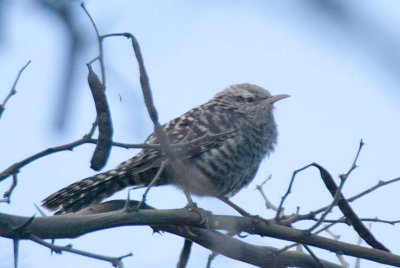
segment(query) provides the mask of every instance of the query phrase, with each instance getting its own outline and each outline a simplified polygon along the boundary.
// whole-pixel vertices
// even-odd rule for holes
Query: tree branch
[[[9,93],[4,100],[2,104],[0,104],[0,120],[5,108],[5,107],[10,98],[17,93],[16,88],[18,82],[23,72],[28,66],[31,62],[31,60],[29,60],[19,71],[15,80],[14,81],[14,82]]]
[[[184,237],[202,245],[202,235],[187,238],[188,234],[183,235],[182,227],[186,226],[198,228],[206,228],[199,214],[185,209],[163,210],[156,210],[148,209],[139,211],[132,213],[125,213],[121,210],[89,215],[76,214],[69,214],[47,217],[35,217],[25,230],[43,239],[50,238],[71,238],[80,236],[90,232],[121,226],[134,225],[147,225],[159,230],[172,231],[167,228],[179,228],[174,230],[180,233]],[[258,221],[252,218],[216,215],[210,215],[208,221],[209,227],[214,230],[224,230],[233,233],[247,232],[246,233],[292,241],[347,255],[361,258],[389,265],[400,266],[400,256],[395,255],[384,251],[362,247],[311,234],[306,236],[303,231],[297,229],[281,226],[263,221]],[[14,230],[19,226],[24,226],[29,220],[29,218],[0,213],[0,236],[11,238],[27,239],[28,237]],[[120,200],[117,208],[121,209],[125,206],[126,200]],[[96,204],[100,208],[108,204]],[[224,248],[219,248],[218,252],[223,253]],[[214,247],[209,249],[217,251]],[[200,232],[210,231],[206,229]],[[192,228],[189,229],[193,232]]]

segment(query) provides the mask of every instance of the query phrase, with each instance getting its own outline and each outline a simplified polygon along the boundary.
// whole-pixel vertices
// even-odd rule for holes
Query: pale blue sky
[[[206,101],[220,90],[231,84],[243,82],[254,83],[266,88],[274,94],[286,93],[293,97],[277,104],[276,114],[280,135],[276,152],[264,162],[252,184],[235,196],[234,201],[255,214],[272,217],[273,213],[264,209],[263,202],[254,187],[272,173],[272,178],[264,190],[276,205],[285,191],[293,171],[311,162],[317,162],[326,167],[334,176],[347,171],[352,162],[361,138],[366,142],[358,163],[360,167],[352,174],[344,189],[345,195],[350,196],[377,183],[379,179],[388,180],[400,175],[398,159],[400,130],[399,126],[400,20],[398,13],[400,3],[394,0],[376,1],[365,0],[343,1],[189,1],[88,1],[87,6],[102,33],[132,32],[140,41],[161,121],[165,122]],[[74,83],[75,93],[71,112],[65,131],[61,133],[53,130],[59,85],[64,69],[65,36],[59,21],[28,1],[11,2],[5,13],[2,41],[0,45],[0,101],[5,97],[19,69],[31,58],[32,63],[23,75],[18,86],[18,94],[11,99],[0,122],[0,169],[43,149],[77,139],[87,132],[95,115],[91,97],[86,82],[86,64],[97,54],[94,35],[88,20],[77,4],[77,22],[86,36],[86,48],[81,56]],[[115,141],[140,142],[151,132],[152,127],[142,103],[135,60],[128,42],[123,39],[106,40],[105,50],[108,79],[107,91],[114,121]],[[94,173],[88,166],[94,146],[86,145],[71,152],[60,153],[38,161],[23,169],[19,176],[19,185],[14,194],[11,205],[0,204],[3,212],[30,216],[36,212],[33,205],[60,188]],[[75,248],[116,256],[133,251],[134,257],[125,260],[126,267],[175,267],[184,239],[167,234],[153,236],[149,227],[131,227],[103,231],[73,240],[58,240],[59,244],[73,243]],[[50,256],[49,250],[30,242],[21,242],[20,267],[111,267],[108,263],[68,254]],[[295,183],[294,192],[286,202],[286,212],[293,213],[298,205],[304,213],[330,203],[330,196],[315,170],[303,173]],[[376,217],[393,220],[400,218],[397,207],[400,185],[391,185],[354,203],[353,207],[361,217]],[[176,208],[185,206],[184,194],[172,187],[162,187],[151,191],[148,203],[159,208]],[[376,237],[395,253],[400,251],[398,239],[399,228],[375,223],[371,228]],[[199,205],[216,213],[235,214],[230,208],[214,198],[196,199]],[[12,241],[0,239],[0,267],[12,267]],[[197,246],[193,249],[189,267],[205,267],[209,251]],[[107,168],[111,168],[136,152],[114,148]],[[352,243],[357,241],[356,233],[346,226],[332,228],[345,241]],[[213,267],[247,267],[247,265],[220,256],[215,259]],[[244,240],[262,245],[279,247],[283,244],[267,238],[250,237]],[[334,254],[315,251],[323,258],[336,261]],[[374,263],[363,261],[361,267],[379,267]],[[8,187],[8,182],[0,184],[0,193]],[[125,198],[125,190],[112,198]],[[133,198],[140,198],[142,192],[136,191]],[[352,265],[355,259],[346,258]]]

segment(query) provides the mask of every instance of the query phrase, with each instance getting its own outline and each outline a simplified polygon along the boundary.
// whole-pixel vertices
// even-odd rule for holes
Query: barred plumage
[[[250,84],[240,84],[231,86],[217,94],[214,98],[202,105],[165,124],[163,128],[180,159],[184,162],[186,168],[190,170],[190,175],[182,181],[168,164],[163,172],[157,185],[174,184],[187,190],[191,193],[202,196],[231,196],[248,184],[254,177],[260,163],[263,158],[273,151],[277,136],[277,130],[272,111],[274,102],[289,96],[287,95],[277,95],[273,96],[266,90],[258,86]],[[105,198],[129,186],[147,186],[155,175],[166,157],[158,148],[145,148],[134,157],[122,163],[112,170],[92,176],[72,184],[47,197],[43,202],[43,206],[52,210],[61,208],[63,212],[73,212],[94,203],[99,202]],[[158,144],[157,139],[153,133],[145,141],[150,144]]]

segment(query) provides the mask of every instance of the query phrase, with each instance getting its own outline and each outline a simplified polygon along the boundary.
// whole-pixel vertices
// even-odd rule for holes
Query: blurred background
[[[259,1],[129,1],[116,0],[112,1],[84,1],[101,33],[132,32],[140,43],[153,90],[154,99],[163,123],[206,101],[219,91],[231,84],[246,82],[257,84],[276,94],[288,93],[292,97],[277,104],[275,113],[280,132],[279,143],[274,154],[264,161],[254,181],[232,199],[250,212],[272,218],[276,213],[265,209],[264,202],[255,187],[272,174],[272,178],[265,186],[265,192],[273,203],[278,204],[288,185],[293,171],[315,161],[322,165],[336,178],[350,168],[361,138],[366,143],[358,162],[358,168],[352,173],[342,192],[348,197],[374,185],[380,180],[387,180],[400,176],[399,154],[400,148],[399,106],[400,58],[400,2],[393,0],[365,0],[341,1],[337,0]],[[0,0],[0,102],[6,97],[19,70],[29,60],[33,60],[22,76],[17,87],[18,93],[10,100],[0,121],[0,170],[41,150],[75,140],[88,132],[95,117],[95,110],[86,79],[87,73],[86,63],[98,55],[96,36],[88,18],[77,1],[35,0]],[[138,68],[129,42],[123,38],[106,39],[104,48],[107,78],[107,93],[113,118],[115,141],[140,143],[152,132],[152,125],[144,106],[139,83]],[[58,153],[37,161],[22,169],[11,204],[0,203],[1,212],[29,216],[37,213],[34,205],[58,189],[95,173],[89,166],[94,145],[84,145],[71,152]],[[124,260],[125,267],[175,267],[184,239],[168,234],[152,234],[150,227],[126,227],[89,234],[75,240],[56,240],[61,245],[72,243],[75,248],[117,257],[133,251],[134,256]],[[315,169],[299,174],[285,207],[285,213],[306,213],[331,203],[331,198]],[[20,267],[111,267],[108,263],[66,253],[51,255],[49,250],[28,241],[20,243]],[[389,220],[400,220],[398,207],[400,184],[391,184],[351,204],[360,217],[376,217]],[[160,209],[181,208],[187,204],[183,193],[173,187],[161,187],[150,191],[147,203]],[[375,222],[371,228],[376,237],[396,254],[400,254],[399,227]],[[213,198],[195,198],[200,206],[217,214],[237,215],[231,208]],[[13,267],[12,241],[0,238],[0,267]],[[199,246],[194,246],[188,267],[205,267],[209,251]],[[337,225],[331,229],[343,242],[356,243],[359,237],[351,228],[344,225]],[[106,170],[134,155],[138,151],[113,148]],[[250,236],[244,240],[253,244],[281,247],[288,244],[278,240]],[[213,267],[245,267],[249,266],[219,255],[213,262]],[[337,262],[335,254],[315,249],[319,257]],[[361,267],[385,267],[378,264],[362,260]],[[9,179],[0,184],[1,194],[9,187]],[[128,191],[123,191],[111,198],[125,198]],[[133,198],[140,199],[143,191],[134,191]],[[329,219],[337,219],[340,215],[336,209]],[[355,258],[345,257],[354,268]],[[298,224],[299,229],[310,225]]]

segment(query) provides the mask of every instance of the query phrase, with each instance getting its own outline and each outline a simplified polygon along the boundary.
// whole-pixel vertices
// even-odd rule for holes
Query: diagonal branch
[[[390,251],[382,244],[381,244],[365,226],[351,207],[350,205],[342,194],[340,194],[337,203],[339,208],[342,212],[345,217],[348,218],[354,229],[368,244],[375,248],[386,251]],[[323,180],[327,188],[330,192],[333,197],[337,192],[338,188],[329,172],[317,163],[310,164],[319,169],[321,177]]]

